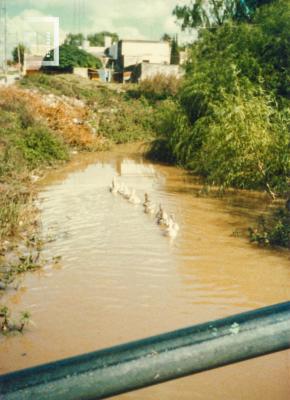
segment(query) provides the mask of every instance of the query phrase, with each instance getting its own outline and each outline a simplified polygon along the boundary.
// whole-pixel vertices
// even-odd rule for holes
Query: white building
[[[111,53],[113,57],[117,55],[117,63],[119,68],[123,69],[131,65],[135,65],[143,62],[159,64],[170,64],[170,45],[168,42],[137,40],[120,40],[118,43],[118,47],[117,52],[115,48]]]

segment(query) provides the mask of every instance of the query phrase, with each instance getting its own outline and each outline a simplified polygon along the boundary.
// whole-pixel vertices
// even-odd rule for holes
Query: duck
[[[126,199],[129,200],[131,195],[130,191],[128,187],[124,185],[124,188],[122,196]]]
[[[149,196],[148,193],[145,193],[144,198],[145,196],[145,202],[144,200],[143,206],[145,207],[149,204],[150,204]]]
[[[129,202],[133,204],[140,204],[141,202],[140,198],[136,195],[136,193],[135,189],[132,189],[132,191],[129,198],[128,199]]]
[[[118,187],[119,187],[116,180],[116,177],[113,177],[112,182],[109,188],[110,192],[114,194],[116,194],[118,191]]]
[[[126,187],[123,182],[122,182],[118,189],[118,193],[122,196],[124,195],[126,188]]]
[[[168,216],[166,212],[163,209],[161,204],[159,204],[159,208],[155,216],[157,221],[156,221],[158,225],[163,225],[167,226],[168,224]]]
[[[177,236],[179,229],[180,229],[179,226],[175,220],[175,218],[173,214],[171,214],[168,221],[168,225],[164,232],[165,236],[167,236],[173,239]]]
[[[155,210],[156,208],[154,204],[152,204],[147,193],[145,193],[145,200],[143,204],[144,209],[144,213],[148,214],[152,214],[151,215],[155,213]]]

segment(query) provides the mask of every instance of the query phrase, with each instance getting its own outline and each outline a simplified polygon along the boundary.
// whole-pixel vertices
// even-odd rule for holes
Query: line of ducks
[[[145,193],[144,198],[143,207],[144,213],[155,216],[156,222],[163,230],[164,235],[174,239],[177,235],[179,230],[179,226],[175,220],[174,214],[168,215],[164,210],[160,203],[158,208],[156,208],[156,205],[152,203],[147,193]],[[118,194],[120,195],[131,203],[136,205],[141,204],[141,200],[136,194],[135,188],[131,190],[123,183],[119,184],[116,179],[116,177],[114,177],[110,186],[109,189],[112,194]]]

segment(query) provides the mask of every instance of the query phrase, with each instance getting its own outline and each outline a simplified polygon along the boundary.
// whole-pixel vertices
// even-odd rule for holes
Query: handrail
[[[290,348],[290,302],[286,302],[201,324],[102,350],[18,371],[0,376],[0,400],[81,400],[101,399],[203,371]]]

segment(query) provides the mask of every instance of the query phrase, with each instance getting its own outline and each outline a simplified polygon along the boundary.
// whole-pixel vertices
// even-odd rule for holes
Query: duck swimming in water
[[[136,195],[136,193],[135,189],[132,189],[132,191],[128,199],[129,202],[133,204],[140,204],[141,202],[140,198]]]
[[[130,195],[130,192],[127,186],[123,183],[122,183],[118,191],[119,194],[123,197],[127,199],[129,199]]]
[[[109,189],[112,194],[116,194],[118,191],[119,185],[117,183],[115,175],[112,180],[112,182],[109,188]]]
[[[154,214],[155,212],[155,205],[151,203],[151,202],[147,193],[145,193],[145,200],[143,204],[144,209],[144,213],[149,214]]]
[[[148,193],[145,193],[144,198],[145,196],[145,202],[144,200],[143,206],[145,207],[149,204],[150,204],[149,196]]]
[[[156,221],[158,225],[163,225],[167,226],[168,224],[168,216],[166,212],[163,209],[161,204],[159,204],[159,208],[157,212],[155,218],[156,216]]]
[[[173,214],[171,214],[168,220],[168,224],[166,229],[164,232],[165,236],[167,236],[173,239],[177,236],[179,230],[179,226],[175,220],[175,218]]]

